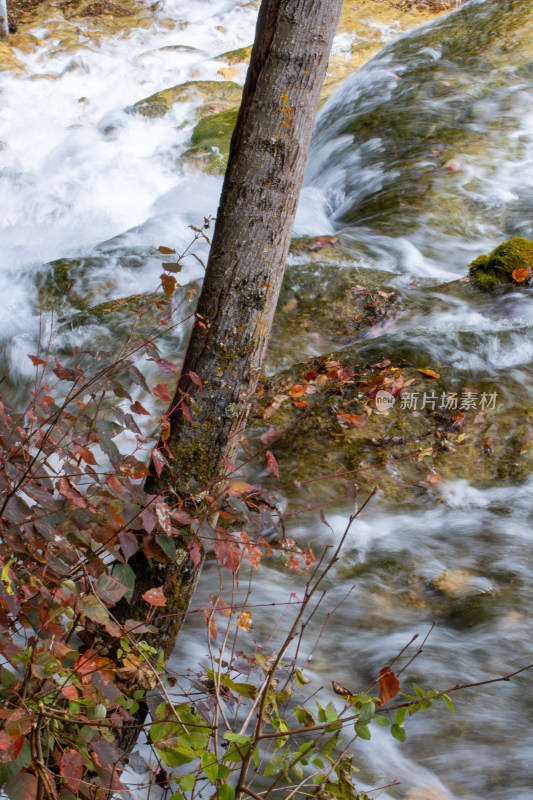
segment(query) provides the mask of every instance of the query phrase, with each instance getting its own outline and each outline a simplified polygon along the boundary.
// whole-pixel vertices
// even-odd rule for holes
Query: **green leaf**
[[[338,714],[334,704],[331,700],[326,707],[325,711],[326,717],[327,722],[333,722],[337,720]]]
[[[303,766],[301,762],[302,761],[297,761],[292,765],[291,770],[296,776],[299,780],[302,780],[304,776]]]
[[[364,722],[357,721],[354,727],[356,733],[359,738],[366,740],[371,740],[371,733],[369,728],[367,724]]]
[[[373,719],[377,724],[386,727],[390,726],[391,722],[390,719],[384,716],[380,715],[376,715]]]
[[[405,718],[407,712],[407,708],[405,706],[404,708],[400,708],[394,715],[394,719],[395,723],[399,726],[401,726]]]
[[[218,794],[219,800],[234,800],[235,796],[235,790],[233,786],[229,783],[225,783],[219,788],[219,792]]]
[[[259,766],[260,757],[259,756],[259,750],[257,746],[256,746],[253,751],[253,758],[255,769],[257,770]]]
[[[449,709],[452,713],[455,713],[453,704],[450,698],[447,694],[443,694],[442,697],[443,700],[446,704]]]
[[[366,721],[372,719],[375,713],[375,705],[373,701],[366,701],[361,707],[359,713],[359,721]]]
[[[309,679],[307,679],[299,669],[295,669],[295,675],[297,683],[297,684],[300,688],[309,683]]]
[[[394,723],[391,728],[391,733],[394,738],[401,742],[405,742],[406,738],[406,733],[405,728],[400,726]]]
[[[201,762],[203,770],[206,776],[211,783],[214,785],[218,777],[218,763],[214,755],[207,751],[203,751],[201,758]]]
[[[173,539],[169,536],[165,534],[156,534],[155,539],[157,543],[173,563],[175,561],[176,553],[176,546]]]
[[[230,768],[223,764],[219,764],[218,769],[218,779],[222,781],[227,779],[231,773],[231,772]]]
[[[181,787],[182,787],[183,791],[190,791],[194,786],[196,781],[196,777],[194,773],[189,773],[179,777]]]
[[[425,694],[425,693],[420,687],[413,683],[413,688],[415,692],[419,698],[423,697]]]
[[[227,750],[223,758],[224,762],[238,762],[242,761],[249,751],[250,747],[249,743],[245,744],[233,743]]]
[[[303,708],[297,707],[295,710],[295,714],[297,722],[301,725],[307,726],[311,726],[315,723],[315,719],[311,712],[307,708]]]
[[[224,734],[224,738],[227,740],[240,743],[245,744],[252,742],[250,736],[243,734],[237,734],[229,732]]]
[[[284,763],[283,751],[277,751],[266,767],[264,773],[265,776],[271,776],[276,775],[283,769]]]
[[[130,590],[125,596],[125,601],[130,601],[132,598],[132,591],[135,585],[135,574],[132,568],[127,564],[116,563],[113,568],[113,576],[118,579],[119,582]]]
[[[335,748],[337,744],[339,735],[337,731],[328,741],[327,739],[326,743],[320,748],[320,753],[325,756],[329,756],[330,754]]]
[[[312,763],[320,769],[324,769],[325,765],[323,761],[318,757],[312,759]]]

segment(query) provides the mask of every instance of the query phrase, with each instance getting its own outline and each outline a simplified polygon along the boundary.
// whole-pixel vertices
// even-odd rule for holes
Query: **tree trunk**
[[[0,0],[0,41],[5,41],[9,43],[9,31],[8,14],[7,9],[6,0]]]
[[[264,359],[287,257],[313,125],[333,39],[343,0],[263,0],[259,13],[256,36],[230,153],[211,249],[194,325],[169,417],[171,429],[168,440],[157,445],[169,460],[170,468],[164,468],[158,478],[153,462],[145,488],[148,494],[188,494],[216,484],[225,470],[224,459],[233,459],[237,445],[237,434],[245,425],[248,397],[254,392]],[[188,553],[186,541],[179,542],[180,564],[162,565],[149,560],[140,552],[129,561],[137,576],[132,602],[119,615],[145,616],[146,606],[140,595],[148,588],[165,584],[166,607],[153,640],[170,655],[194,590],[202,563],[194,565]]]

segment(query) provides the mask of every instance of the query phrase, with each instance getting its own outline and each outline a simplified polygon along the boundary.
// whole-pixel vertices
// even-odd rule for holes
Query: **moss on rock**
[[[482,255],[476,258],[469,266],[469,274],[472,282],[477,288],[487,291],[503,286],[516,283],[513,277],[513,271],[533,268],[533,241],[518,236],[496,247],[489,255]]]
[[[235,107],[227,111],[205,117],[198,122],[193,132],[192,139],[192,146],[183,156],[189,160],[195,162],[208,173],[215,174],[223,174],[226,168],[232,135],[236,124],[239,107]]]
[[[252,45],[229,51],[219,56],[216,60],[225,62],[231,65],[248,62],[250,58],[252,50]]]
[[[138,113],[151,118],[161,117],[165,116],[175,103],[190,100],[201,99],[205,103],[214,104],[220,109],[226,110],[234,107],[240,102],[242,94],[242,87],[237,83],[230,81],[216,81],[190,81],[161,91],[139,101],[126,110],[132,113]],[[208,113],[209,106],[204,106],[204,111]]]

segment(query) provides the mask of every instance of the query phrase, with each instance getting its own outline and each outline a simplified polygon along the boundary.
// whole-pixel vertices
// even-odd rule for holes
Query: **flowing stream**
[[[533,343],[533,290],[475,298],[428,291],[420,304],[418,292],[464,276],[469,261],[513,236],[533,237],[533,7],[522,0],[473,0],[461,9],[386,44],[380,54],[346,80],[322,108],[316,125],[295,234],[339,236],[343,257],[330,257],[332,268],[357,265],[361,272],[383,270],[407,299],[407,311],[358,345],[361,359],[405,357],[421,368],[445,366],[466,381],[484,378],[498,394],[499,414],[493,436],[515,436],[508,413],[527,421],[531,413]],[[160,23],[69,52],[41,28],[42,45],[28,53],[16,52],[25,71],[0,73],[0,189],[2,200],[0,263],[2,369],[9,373],[13,392],[25,392],[40,329],[38,287],[51,262],[68,259],[76,263],[78,293],[87,294],[87,305],[154,289],[160,273],[159,244],[182,248],[191,239],[188,227],[215,213],[222,178],[198,171],[182,156],[189,146],[197,100],[176,103],[165,116],[152,118],[128,112],[128,107],[160,90],[191,80],[222,80],[217,55],[252,43],[257,4],[227,0],[165,1],[158,14],[180,21],[173,29]],[[394,501],[377,497],[351,534],[345,555],[329,582],[324,611],[332,610],[354,582],[355,590],[331,621],[313,658],[310,674],[328,695],[331,678],[362,690],[416,632],[424,636],[436,617],[439,621],[421,657],[408,669],[407,679],[437,689],[494,678],[533,662],[530,622],[533,611],[532,478],[516,469],[481,483],[474,462],[470,479],[444,480],[428,498],[406,492]],[[532,676],[526,673],[512,682],[465,692],[455,697],[457,716],[436,709],[407,721],[408,742],[400,745],[382,728],[356,747],[363,788],[401,780],[381,797],[423,800],[532,800]],[[331,531],[313,517],[296,518],[288,534],[317,550],[339,538],[351,509],[339,502],[328,514]],[[289,600],[290,591],[301,592],[304,579],[296,576],[288,589],[286,574],[264,565],[255,580],[255,603]],[[46,310],[43,319],[54,350],[83,345],[102,333],[97,326],[61,327]],[[174,663],[195,665],[206,658],[204,632],[192,622],[180,637]],[[312,339],[299,339],[273,348],[268,370],[326,351]],[[199,606],[212,590],[213,572],[207,567],[195,601]],[[201,278],[199,263],[191,258],[183,274],[183,284]],[[257,613],[255,625],[258,641],[269,620]],[[242,84],[246,68],[241,64],[232,80]],[[298,252],[291,263],[305,265],[306,256]],[[450,585],[433,591],[444,575]]]

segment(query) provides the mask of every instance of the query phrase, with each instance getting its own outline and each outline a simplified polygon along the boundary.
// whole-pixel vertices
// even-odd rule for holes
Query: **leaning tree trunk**
[[[8,14],[7,9],[6,0],[0,0],[0,41],[5,41],[9,43],[9,31]]]
[[[255,41],[229,158],[208,264],[193,329],[170,413],[170,437],[157,445],[172,455],[169,466],[158,477],[153,465],[145,487],[148,494],[190,493],[216,484],[236,450],[236,433],[245,424],[248,398],[255,389],[267,347],[289,247],[311,134],[335,30],[343,0],[263,0],[259,13]],[[132,604],[120,613],[146,615],[146,604],[139,598],[146,589],[165,584],[166,608],[154,639],[168,657],[174,646],[183,617],[193,593],[202,563],[192,564],[185,541],[178,544],[181,563],[162,566],[138,554],[129,561],[137,576]]]

